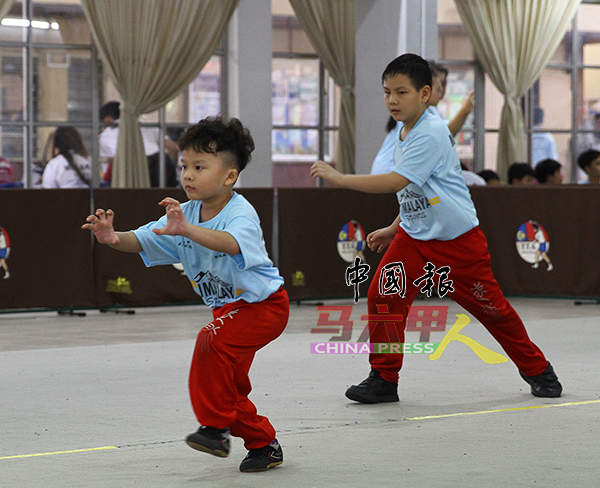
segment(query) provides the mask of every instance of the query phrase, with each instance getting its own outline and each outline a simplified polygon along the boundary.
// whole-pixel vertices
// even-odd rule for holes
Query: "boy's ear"
[[[430,85],[425,85],[421,90],[421,101],[426,104],[429,100],[432,92],[432,89]]]
[[[224,184],[233,186],[236,182],[238,178],[239,174],[239,171],[235,168],[231,168],[228,173],[227,177]]]

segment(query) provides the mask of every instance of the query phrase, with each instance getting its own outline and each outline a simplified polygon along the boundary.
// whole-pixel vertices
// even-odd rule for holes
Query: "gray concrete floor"
[[[493,365],[485,364],[463,343],[451,342],[440,359],[431,362],[427,355],[407,355],[400,379],[400,403],[362,406],[345,399],[345,388],[364,379],[369,369],[366,355],[311,355],[310,342],[325,342],[328,337],[309,334],[318,317],[314,304],[292,305],[291,321],[284,335],[258,353],[251,372],[254,388],[251,398],[276,427],[284,452],[284,464],[265,473],[239,473],[238,466],[246,452],[240,439],[234,439],[230,458],[220,459],[192,450],[182,440],[197,427],[187,394],[187,375],[196,333],[211,319],[208,309],[199,306],[138,309],[135,315],[113,315],[90,311],[86,317],[62,317],[50,312],[0,315],[0,486],[10,488],[39,486],[50,487],[316,487],[600,487],[600,305],[573,306],[573,300],[511,299],[533,338],[552,362],[565,388],[562,399],[533,398],[511,362]],[[475,319],[461,332],[492,350],[503,352]],[[355,341],[363,324],[358,316],[367,311],[365,299],[353,311]],[[450,305],[450,315],[464,312],[451,301],[429,301],[420,303]],[[418,342],[418,332],[408,332],[407,341]],[[432,339],[441,340],[442,333],[432,333]],[[348,305],[349,301],[330,302]]]

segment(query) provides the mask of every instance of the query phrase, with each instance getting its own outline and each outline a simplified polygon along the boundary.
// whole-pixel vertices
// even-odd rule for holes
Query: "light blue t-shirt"
[[[239,245],[241,252],[235,256],[210,250],[182,236],[159,236],[153,233],[151,229],[163,227],[166,223],[166,215],[157,221],[145,225],[134,231],[143,249],[140,254],[147,266],[181,263],[194,289],[209,307],[215,308],[240,299],[253,303],[264,300],[282,286],[283,279],[268,257],[258,216],[251,204],[242,196],[234,192],[233,196],[217,216],[206,222],[199,222],[202,201],[193,200],[180,204],[187,222],[200,227],[227,232],[233,236]]]
[[[395,171],[412,182],[397,194],[400,207],[401,226],[412,238],[420,240],[451,240],[463,234],[478,225],[478,221],[473,203],[461,172],[461,168],[454,140],[443,120],[425,111],[403,142],[398,138],[395,150]]]
[[[378,153],[373,162],[371,170],[371,174],[383,174],[390,173],[393,169],[395,165],[394,160],[394,154],[396,142],[399,133],[399,129],[402,125],[399,121],[394,128],[387,135]]]
[[[431,105],[426,108],[426,111],[437,117],[441,120],[448,126],[450,122],[450,120],[445,120],[440,113],[436,106]]]

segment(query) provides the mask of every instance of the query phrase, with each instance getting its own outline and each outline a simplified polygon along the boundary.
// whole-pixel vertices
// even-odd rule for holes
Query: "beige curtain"
[[[477,57],[484,69],[498,89],[504,94],[505,100],[501,116],[499,135],[497,161],[497,170],[502,179],[506,181],[508,168],[512,163],[527,161],[524,134],[523,115],[520,106],[520,99],[538,78],[561,42],[581,0],[455,0],[459,14],[474,46]]]
[[[138,118],[141,114],[154,111],[172,99],[194,79],[213,53],[239,0],[81,0],[82,5],[100,52],[105,62],[105,68],[114,81],[123,101],[117,151],[113,169],[112,186],[120,188],[143,188],[149,186],[149,175]]]
[[[355,74],[355,0],[289,0],[300,22],[321,60],[341,90],[341,104],[339,140],[337,155],[338,161],[337,168],[344,173],[354,173],[355,163],[355,101],[354,96]]]
[[[14,0],[0,0],[0,20],[4,18],[11,8],[14,2]]]

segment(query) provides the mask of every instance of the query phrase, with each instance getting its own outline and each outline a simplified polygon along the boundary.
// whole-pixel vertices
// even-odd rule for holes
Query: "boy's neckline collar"
[[[405,142],[414,129],[420,124],[425,117],[430,117],[434,116],[430,113],[428,113],[427,107],[423,112],[417,121],[403,140],[401,137],[402,137],[402,131],[404,127],[404,123],[403,122],[403,127],[399,130],[398,134],[398,138],[401,143]]]

